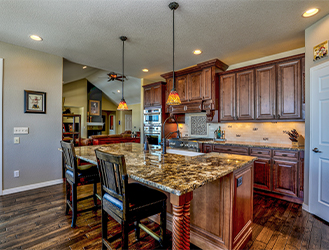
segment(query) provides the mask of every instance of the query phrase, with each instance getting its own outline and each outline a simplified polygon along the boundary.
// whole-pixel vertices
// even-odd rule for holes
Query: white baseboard
[[[58,179],[56,180],[48,181],[34,184],[22,186],[14,188],[7,189],[3,190],[2,195],[6,195],[20,192],[30,190],[49,186],[63,183],[63,179]]]
[[[302,205],[302,209],[308,212],[309,212],[309,206],[304,203]]]

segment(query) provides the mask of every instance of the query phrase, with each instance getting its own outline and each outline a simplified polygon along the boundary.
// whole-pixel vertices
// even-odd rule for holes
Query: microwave
[[[144,110],[144,124],[161,124],[161,109],[147,109],[149,110]]]

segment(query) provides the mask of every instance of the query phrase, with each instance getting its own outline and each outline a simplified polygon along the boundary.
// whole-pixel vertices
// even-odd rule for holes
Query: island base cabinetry
[[[184,239],[189,237],[191,243],[203,249],[242,249],[250,239],[252,234],[252,230],[251,226],[253,217],[253,164],[248,165],[193,191],[193,198],[183,206],[179,207],[172,202],[176,195],[171,194],[167,194],[170,199],[168,198],[167,229],[179,231],[183,235],[186,233],[186,224],[184,220],[190,220],[190,235],[182,237],[180,245],[184,244]],[[160,216],[152,216],[151,219],[159,223]],[[177,240],[173,232],[173,242]]]

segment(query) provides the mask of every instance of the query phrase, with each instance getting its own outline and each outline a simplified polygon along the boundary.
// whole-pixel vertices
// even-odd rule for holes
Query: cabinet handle
[[[280,119],[280,115],[278,113],[277,118]]]
[[[233,151],[231,149],[227,149],[227,151]]]
[[[262,154],[262,152],[257,152],[258,154]]]
[[[276,117],[274,113],[273,118],[274,120]]]
[[[282,156],[287,157],[289,155],[285,154],[282,154]]]

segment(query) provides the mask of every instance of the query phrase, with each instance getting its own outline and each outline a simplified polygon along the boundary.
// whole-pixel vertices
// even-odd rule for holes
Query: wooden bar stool
[[[140,234],[140,227],[159,242],[161,247],[165,247],[166,239],[166,204],[167,196],[161,192],[137,183],[132,183],[128,184],[128,178],[124,155],[115,155],[103,152],[96,149],[95,151],[97,159],[99,173],[101,181],[102,211],[102,248],[105,249],[107,248],[112,249],[110,243],[119,238],[121,234],[118,234],[109,239],[107,230],[108,214],[119,223],[121,224],[122,249],[128,249],[128,240],[129,224],[135,222],[135,236],[137,240],[139,240]],[[160,213],[160,235],[158,235],[144,225],[140,223],[140,220],[158,213]]]
[[[72,213],[72,222],[71,227],[76,227],[77,214],[80,213],[92,210],[97,208],[97,198],[101,199],[97,194],[97,184],[99,181],[99,176],[97,166],[93,164],[79,165],[76,157],[73,143],[61,141],[61,146],[64,157],[65,168],[66,188],[66,216],[71,208]],[[77,200],[77,186],[86,184],[93,184],[93,194],[89,196]],[[78,211],[77,208],[77,202],[89,198],[93,198],[94,202],[94,207]],[[70,199],[70,191],[69,184],[71,187],[72,202]]]

